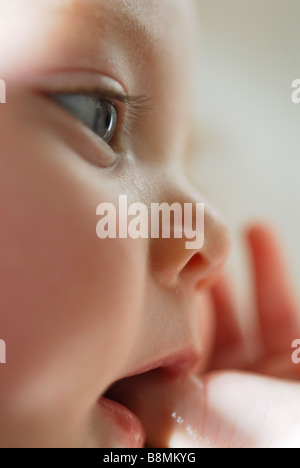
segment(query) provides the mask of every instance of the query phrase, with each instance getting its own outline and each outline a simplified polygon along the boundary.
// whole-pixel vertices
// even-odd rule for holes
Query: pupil
[[[106,128],[109,129],[110,127],[112,117],[109,113],[108,111],[107,113],[106,124]]]

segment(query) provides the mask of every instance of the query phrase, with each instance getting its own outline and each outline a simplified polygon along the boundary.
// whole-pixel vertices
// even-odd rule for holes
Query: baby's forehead
[[[142,44],[157,40],[158,35],[160,40],[167,40],[169,36],[180,38],[181,32],[187,24],[186,19],[191,13],[191,6],[194,0],[86,0],[60,0],[61,12],[69,10],[69,13],[79,14],[86,19],[87,23],[98,23],[103,29],[113,28],[125,31],[128,37],[135,40],[135,46],[137,47]]]
[[[148,63],[155,57],[165,57],[185,47],[191,27],[190,11],[194,0],[23,0],[0,0],[1,9],[0,24],[0,45],[1,57],[7,55],[11,65],[13,59],[12,55],[14,51],[19,61],[26,60],[31,63],[34,53],[43,48],[40,54],[40,58],[46,60],[46,55],[50,66],[52,55],[59,49],[63,48],[69,53],[66,43],[72,41],[74,52],[88,48],[99,48],[94,54],[103,53],[104,49],[111,45],[112,50],[116,44],[120,51],[128,51],[128,56],[134,61],[139,60],[139,66],[143,66],[145,59]],[[115,60],[118,60],[118,53],[114,53]],[[22,43],[22,58],[19,54]],[[58,50],[58,54],[64,52]],[[30,57],[26,57],[27,52]]]
[[[190,35],[192,22],[191,15],[193,0],[60,0],[53,12],[64,19],[66,29],[71,29],[70,37],[74,40],[74,46],[80,42],[82,49],[85,44],[88,48],[97,46],[105,61],[105,54],[111,50],[118,67],[122,67],[122,61],[125,56],[124,74],[129,64],[146,70],[150,64],[159,71],[183,66],[191,47]],[[44,0],[52,7],[52,0]],[[106,59],[111,63],[111,56]]]
[[[44,4],[56,4],[64,9],[67,8],[74,9],[89,10],[96,15],[107,12],[134,17],[137,20],[147,20],[151,22],[153,18],[157,22],[161,21],[165,24],[167,18],[166,14],[171,20],[175,13],[181,15],[188,10],[189,10],[194,0],[112,0],[53,0],[44,0]]]

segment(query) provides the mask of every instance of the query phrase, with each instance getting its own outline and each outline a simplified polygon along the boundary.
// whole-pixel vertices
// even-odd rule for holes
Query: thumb
[[[168,375],[162,371],[156,371],[144,375],[126,380],[116,385],[110,396],[131,409],[140,419],[146,431],[148,446],[163,448],[300,448],[300,400],[299,385],[244,373],[225,372],[212,374],[200,379],[195,376],[176,377]]]

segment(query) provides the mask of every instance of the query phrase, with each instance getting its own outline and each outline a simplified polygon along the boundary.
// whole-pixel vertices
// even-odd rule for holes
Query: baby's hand
[[[300,380],[300,366],[295,365],[292,360],[292,345],[293,341],[300,338],[300,318],[298,308],[292,294],[281,251],[274,234],[267,226],[254,226],[246,233],[253,264],[255,295],[257,326],[255,331],[251,330],[242,333],[237,317],[237,312],[234,299],[230,290],[229,282],[226,278],[222,278],[212,291],[217,317],[217,337],[211,369],[231,369],[248,370],[276,377]]]

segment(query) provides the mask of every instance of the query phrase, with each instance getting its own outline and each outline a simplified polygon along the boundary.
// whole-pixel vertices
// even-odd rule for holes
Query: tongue
[[[119,382],[110,392],[111,397],[131,410],[137,415],[146,431],[147,435],[147,443],[150,447],[169,448],[205,448],[212,447],[211,442],[202,437],[204,406],[204,384],[196,377],[176,377],[161,371],[155,371]]]

